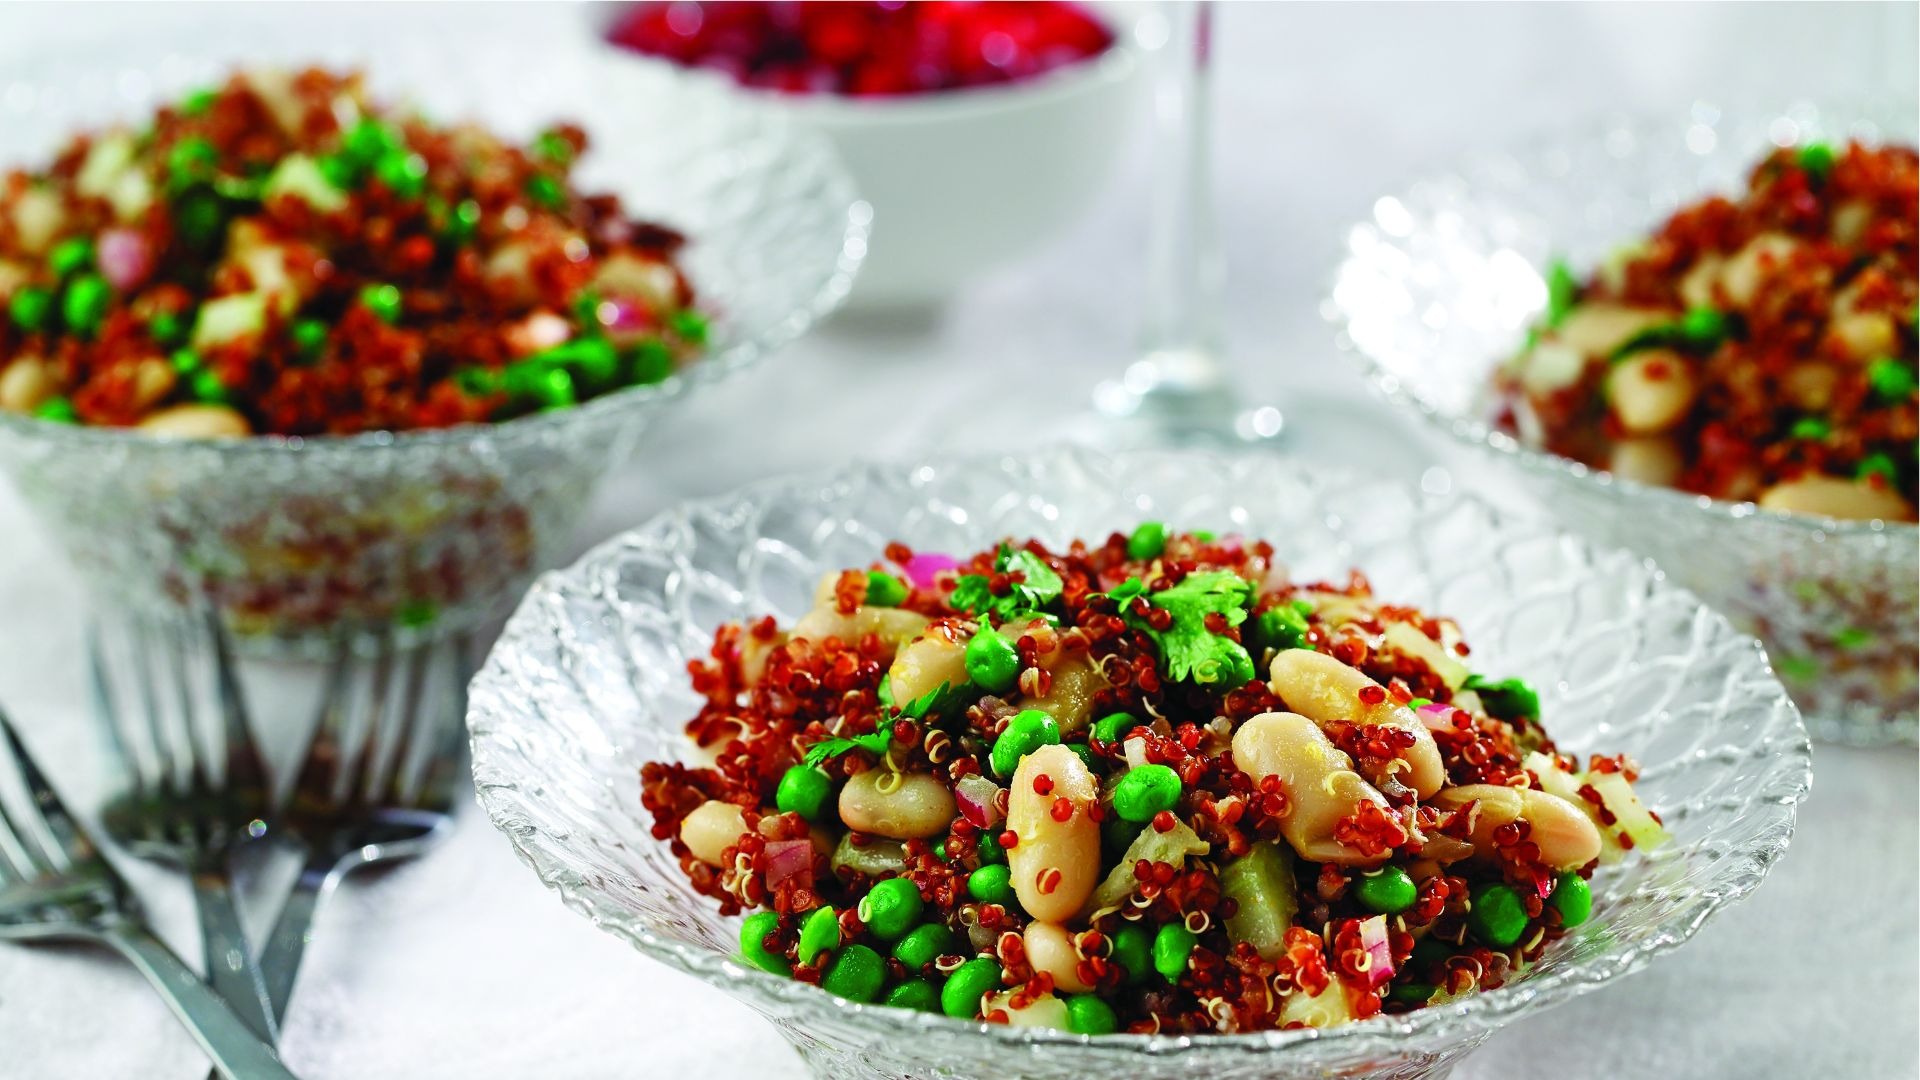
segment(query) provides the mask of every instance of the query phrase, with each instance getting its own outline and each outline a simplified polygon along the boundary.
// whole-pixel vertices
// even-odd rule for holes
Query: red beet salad
[[[744,920],[739,949],[745,962],[852,999],[976,1020],[1087,1033],[1226,1033],[1339,1024],[1423,1007],[1501,985],[1593,912],[1588,880],[1598,865],[1669,837],[1632,789],[1637,766],[1621,757],[1575,761],[1545,734],[1537,696],[1523,681],[1477,670],[1454,621],[1377,598],[1359,572],[1340,582],[1294,581],[1266,543],[1147,525],[1061,550],[1017,540],[959,559],[890,546],[886,564],[823,580],[811,611],[784,628],[771,617],[718,630],[709,658],[688,665],[705,705],[687,728],[714,764],[647,763],[641,774],[643,803],[695,887]]]
[[[1683,207],[1645,241],[1628,246],[1584,281],[1559,264],[1549,273],[1549,306],[1527,349],[1497,375],[1502,424],[1524,441],[1631,479],[1775,509],[1850,519],[1915,520],[1920,424],[1916,323],[1920,312],[1920,159],[1911,147],[1815,144],[1775,150],[1757,165],[1738,198],[1714,196]]]
[[[744,85],[790,93],[816,93],[866,97],[923,94],[1020,81],[1098,56],[1114,42],[1110,29],[1080,5],[1056,0],[936,0],[818,3],[700,2],[674,0],[633,4],[608,34],[610,42],[637,52],[728,74]]]
[[[40,172],[15,171],[0,178],[0,408],[53,421],[125,427],[181,436],[304,435],[429,428],[512,417],[665,378],[703,345],[707,327],[675,258],[683,237],[669,228],[626,218],[617,197],[577,193],[568,175],[588,143],[579,127],[558,125],[521,148],[470,124],[444,125],[368,102],[359,77],[309,69],[298,74],[254,70],[160,108],[145,125],[77,136]]]

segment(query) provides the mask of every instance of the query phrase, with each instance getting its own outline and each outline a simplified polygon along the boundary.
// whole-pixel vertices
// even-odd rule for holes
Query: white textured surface
[[[1230,268],[1229,324],[1242,381],[1292,407],[1301,454],[1370,464],[1434,483],[1484,484],[1494,478],[1399,422],[1337,357],[1317,310],[1344,227],[1392,184],[1469,144],[1507,142],[1573,114],[1615,108],[1685,107],[1697,97],[1775,99],[1873,89],[1891,52],[1903,86],[1914,86],[1913,5],[1891,20],[1867,6],[1466,7],[1233,7],[1221,19],[1220,183]],[[771,1028],[744,1007],[627,949],[559,906],[474,812],[456,839],[427,863],[350,886],[323,915],[286,1036],[290,1062],[306,1077],[675,1076],[790,1078],[801,1068]],[[1649,972],[1499,1034],[1455,1073],[1464,1080],[1516,1077],[1914,1077],[1920,996],[1915,754],[1816,748],[1816,783],[1790,854],[1759,892]],[[1137,271],[1140,170],[1131,170],[1061,242],[921,326],[831,327],[741,381],[704,396],[657,430],[640,461],[604,493],[579,547],[644,518],[670,502],[772,473],[834,464],[851,456],[903,456],[922,446],[1013,445],[1022,431],[1050,434],[1092,380],[1115,369],[1128,350]],[[190,1079],[205,1072],[190,1043],[128,968],[88,953],[0,946],[0,1077]],[[82,708],[77,585],[0,486],[0,701],[23,721],[54,774],[80,793],[97,762]],[[13,58],[160,21],[310,18],[290,5],[218,12],[153,5],[137,9],[0,7],[0,70]],[[363,21],[372,33],[429,32],[437,20],[482,18],[511,23],[530,40],[567,30],[567,7],[367,10],[336,5],[329,16]],[[184,892],[145,873],[138,878],[183,953],[196,952]],[[745,417],[745,439],[718,436]],[[297,694],[261,698],[289,708]]]

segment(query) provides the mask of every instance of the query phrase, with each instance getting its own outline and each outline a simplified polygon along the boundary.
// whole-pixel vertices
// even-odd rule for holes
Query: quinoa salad
[[[1814,144],[1776,149],[1756,165],[1738,197],[1712,196],[1683,207],[1646,239],[1622,249],[1584,280],[1559,263],[1549,270],[1549,303],[1525,350],[1496,374],[1500,424],[1525,442],[1634,480],[1775,509],[1847,519],[1915,520],[1920,403],[1915,325],[1920,301],[1920,159],[1912,147]]]
[[[705,703],[686,730],[712,763],[649,762],[641,769],[642,803],[695,888],[743,919],[742,961],[846,998],[982,1021],[1084,1033],[1229,1033],[1340,1024],[1424,1007],[1503,985],[1592,912],[1595,867],[1669,840],[1658,816],[1636,797],[1634,761],[1561,753],[1541,726],[1539,698],[1524,681],[1477,669],[1454,621],[1377,598],[1360,572],[1334,582],[1294,581],[1268,543],[1149,524],[1060,550],[1018,539],[958,559],[890,544],[883,564],[827,576],[801,619],[724,625],[689,674]]]
[[[147,124],[75,136],[41,172],[13,171],[0,178],[0,409],[58,422],[130,428],[172,436],[317,435],[432,428],[510,418],[665,379],[701,351],[708,325],[675,258],[684,238],[671,228],[626,217],[616,196],[581,194],[568,177],[588,143],[580,127],[556,125],[522,148],[471,124],[444,124],[369,103],[358,74],[252,70],[157,109]]]

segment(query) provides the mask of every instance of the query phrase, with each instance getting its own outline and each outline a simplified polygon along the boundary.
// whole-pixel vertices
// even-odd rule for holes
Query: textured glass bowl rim
[[[881,1037],[977,1033],[1010,1050],[1036,1047],[1126,1049],[1155,1056],[1221,1052],[1262,1053],[1322,1042],[1363,1053],[1397,1054],[1457,1035],[1490,1032],[1537,1009],[1551,1007],[1643,970],[1653,960],[1686,944],[1711,917],[1758,888],[1789,847],[1800,804],[1813,783],[1811,744],[1797,707],[1775,679],[1772,689],[1798,735],[1787,751],[1800,761],[1789,790],[1768,792],[1748,805],[1784,817],[1786,827],[1774,837],[1742,852],[1759,867],[1749,881],[1724,883],[1700,892],[1691,906],[1667,918],[1669,929],[1624,952],[1603,954],[1443,1005],[1396,1016],[1383,1015],[1334,1028],[1191,1035],[1081,1035],[1057,1030],[961,1021],[938,1014],[854,1002],[744,964],[731,954],[681,943],[651,931],[643,920],[600,901],[597,891],[525,838],[511,807],[493,798],[483,775],[490,768],[493,733],[473,730],[474,710],[468,713],[476,798],[522,859],[567,907],[654,958],[762,1008],[792,1007],[804,1026],[806,1011],[827,1009]],[[724,495],[685,501],[595,547],[567,568],[542,575],[519,606],[494,647],[494,654],[515,649],[518,639],[544,629],[534,614],[560,581],[596,567],[625,546],[631,536],[647,532],[675,514],[792,494],[826,496],[865,475],[909,476],[923,467],[949,472],[996,467],[1007,455],[959,454],[900,463],[874,462],[754,483]],[[1608,549],[1544,523],[1508,513],[1467,492],[1445,496],[1450,503],[1478,507],[1495,527],[1524,529],[1592,552]],[[1761,643],[1741,633],[1691,591],[1662,576],[1656,587],[1689,602],[1721,631],[1745,642],[1771,678],[1772,671]],[[1031,460],[1127,461],[1129,453],[1106,455],[1079,447],[1062,446],[1037,453]],[[1331,488],[1352,474],[1282,459],[1274,467],[1311,476]],[[1204,451],[1173,451],[1141,456],[1190,458],[1198,469],[1222,456]],[[493,682],[496,666],[490,657],[476,677],[476,685]],[[1416,505],[1428,499],[1416,489],[1402,485]]]
[[[1337,327],[1336,345],[1355,360],[1367,381],[1388,401],[1415,414],[1462,444],[1491,451],[1537,474],[1566,477],[1573,482],[1647,504],[1648,509],[1697,514],[1722,521],[1760,520],[1824,537],[1863,538],[1904,535],[1909,545],[1920,539],[1920,524],[1879,519],[1849,520],[1763,508],[1751,501],[1729,501],[1623,478],[1563,456],[1530,447],[1486,422],[1449,412],[1404,387],[1400,378],[1355,342],[1350,333],[1351,313],[1339,303],[1330,287],[1325,304],[1326,319]],[[1671,130],[1679,117],[1672,112],[1640,111],[1590,117],[1520,143],[1509,156],[1526,161],[1539,161],[1555,149],[1576,143],[1599,142],[1605,133],[1627,126],[1640,133]],[[1459,158],[1451,169],[1425,173],[1382,194],[1403,197],[1422,184],[1466,176],[1479,157]],[[1724,109],[1720,123],[1733,116],[1782,115],[1805,102],[1794,102],[1778,109]],[[1814,106],[1823,116],[1862,111],[1860,101]]]
[[[721,83],[762,105],[777,108],[807,121],[841,127],[859,125],[908,126],[985,117],[1015,111],[1041,102],[1063,99],[1130,78],[1147,49],[1138,38],[1142,23],[1154,17],[1150,11],[1133,13],[1107,5],[1090,5],[1114,38],[1103,52],[1025,78],[1004,83],[911,94],[865,97],[828,93],[792,93],[740,84],[724,73],[694,68],[612,42],[608,36],[623,13],[634,3],[607,4],[607,13],[593,22],[595,40],[626,62],[669,67]]]
[[[692,365],[657,384],[624,388],[573,406],[492,423],[463,424],[444,428],[372,431],[348,435],[283,436],[263,435],[214,440],[160,437],[132,429],[65,424],[0,410],[0,431],[63,450],[120,451],[157,456],[178,453],[192,455],[327,455],[371,450],[428,451],[484,440],[510,444],[536,442],[549,434],[600,421],[615,421],[645,414],[701,386],[734,376],[793,341],[840,306],[848,294],[867,251],[872,214],[830,141],[818,132],[780,115],[762,114],[755,117],[771,129],[771,137],[787,145],[787,155],[816,160],[828,182],[827,201],[842,208],[843,229],[833,271],[808,300],[760,336],[732,341],[717,351],[701,354]],[[728,95],[703,79],[678,78],[687,93],[718,97],[736,110],[751,107],[737,95]],[[49,63],[32,72],[8,72],[8,79],[50,78],[59,65]]]

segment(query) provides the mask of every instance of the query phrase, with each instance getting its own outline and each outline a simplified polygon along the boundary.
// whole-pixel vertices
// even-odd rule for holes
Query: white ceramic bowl
[[[881,98],[783,94],[736,86],[740,93],[827,135],[873,213],[867,258],[848,305],[869,310],[936,305],[989,270],[1017,259],[1071,223],[1114,172],[1129,129],[1146,117],[1134,104],[1145,57],[1140,31],[1148,18],[1135,5],[1115,4],[1097,8],[1115,35],[1112,47],[1096,58],[1019,82],[946,92]],[[669,62],[610,46],[621,62],[607,66],[636,70]]]

